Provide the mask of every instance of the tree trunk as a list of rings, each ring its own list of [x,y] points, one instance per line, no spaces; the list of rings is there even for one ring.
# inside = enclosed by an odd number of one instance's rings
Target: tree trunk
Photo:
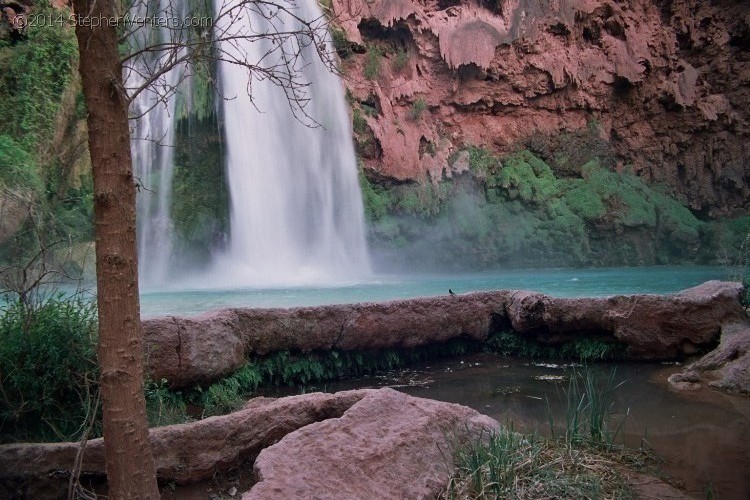
[[[88,110],[88,129],[94,188],[94,214],[99,332],[98,360],[100,368],[105,455],[110,499],[151,499],[159,497],[153,455],[149,444],[143,385],[143,337],[140,319],[135,218],[135,190],[130,149],[127,101],[122,91],[122,73],[115,26],[107,24],[115,16],[113,0],[73,0],[74,9],[79,21],[76,25],[83,90]],[[93,28],[80,21],[85,18],[94,21],[101,25]]]

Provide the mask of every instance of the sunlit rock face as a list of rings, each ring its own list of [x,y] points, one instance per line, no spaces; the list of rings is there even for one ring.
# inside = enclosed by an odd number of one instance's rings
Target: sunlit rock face
[[[346,83],[355,101],[375,111],[362,114],[369,130],[358,133],[367,169],[389,179],[435,181],[453,174],[449,156],[465,144],[478,145],[503,153],[528,146],[530,140],[593,127],[612,144],[623,168],[631,165],[634,171],[652,181],[667,183],[696,210],[714,216],[743,209],[750,194],[747,141],[750,67],[746,62],[750,43],[750,3],[735,1],[705,2],[632,0],[625,2],[590,0],[511,0],[494,2],[456,1],[333,0],[338,25],[348,41],[352,51],[343,61]],[[424,113],[413,112],[420,99],[427,105]],[[379,58],[376,72],[372,60]]]

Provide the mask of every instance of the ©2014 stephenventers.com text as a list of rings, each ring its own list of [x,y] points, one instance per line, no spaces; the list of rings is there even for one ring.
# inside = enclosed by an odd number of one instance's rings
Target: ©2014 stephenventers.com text
[[[95,28],[100,27],[127,27],[146,26],[167,28],[210,27],[214,24],[212,17],[187,16],[182,18],[162,16],[142,16],[127,14],[123,16],[93,16],[58,13],[46,13],[32,14],[26,16],[17,16],[14,20],[14,24],[18,28],[32,27],[59,26],[67,25],[72,27],[79,26]]]

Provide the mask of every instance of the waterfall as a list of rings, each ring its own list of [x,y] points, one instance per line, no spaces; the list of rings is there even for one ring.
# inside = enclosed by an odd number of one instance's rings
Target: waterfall
[[[320,284],[356,280],[370,273],[361,196],[348,112],[342,82],[321,61],[309,39],[291,37],[283,43],[288,54],[297,53],[301,56],[291,62],[300,72],[307,99],[306,114],[320,125],[312,127],[295,118],[283,88],[271,81],[250,77],[244,67],[221,60],[217,64],[219,102],[217,111],[223,123],[224,159],[230,197],[230,232],[228,242],[216,250],[204,272],[181,263],[174,251],[175,229],[170,213],[174,164],[175,97],[155,105],[159,99],[158,91],[144,90],[131,105],[131,115],[145,115],[134,123],[132,150],[136,175],[142,184],[137,203],[140,278],[145,284],[202,287],[266,286]],[[313,20],[323,18],[316,0],[279,1],[289,12],[262,4],[215,0],[216,32],[231,40],[221,42],[223,52],[264,67],[279,67],[275,41],[242,37],[302,29],[299,19]],[[128,89],[138,87],[142,74],[159,63],[158,55],[142,57],[125,76]],[[171,36],[167,28],[138,29],[131,43],[144,44]],[[166,74],[160,89],[172,88],[185,76],[178,68]],[[169,0],[161,0],[151,7],[161,14]],[[331,39],[327,35],[327,52],[333,53]],[[146,9],[139,1],[133,8]],[[263,9],[266,17],[253,10]]]
[[[370,270],[366,243],[363,210],[349,118],[342,83],[320,60],[314,46],[291,39],[284,42],[289,53],[299,52],[302,57],[296,64],[301,69],[309,101],[305,111],[322,126],[310,127],[295,118],[283,89],[271,82],[254,78],[249,88],[247,71],[241,66],[225,62],[218,63],[225,136],[226,166],[231,199],[230,242],[224,252],[217,257],[212,280],[219,285],[261,286],[337,282],[367,275]],[[218,26],[230,32],[261,33],[300,30],[300,22],[281,10],[265,16],[244,8],[231,21],[232,25]],[[269,67],[280,63],[267,55],[275,48],[272,41],[242,39],[224,43],[223,50]],[[300,18],[308,20],[321,19],[322,13],[316,0],[300,0],[294,3],[283,3]],[[223,4],[223,0],[216,0],[217,13]],[[328,35],[328,52],[333,51]]]
[[[138,183],[137,204],[137,236],[140,280],[144,285],[163,284],[167,279],[172,258],[174,232],[170,211],[174,162],[174,144],[175,132],[174,121],[176,97],[172,95],[165,99],[165,89],[175,88],[182,79],[184,68],[175,68],[164,75],[162,79],[137,95],[130,106],[131,124],[131,151],[135,176]],[[144,82],[146,77],[164,62],[165,56],[157,51],[140,56],[124,75],[126,89],[138,89]],[[131,46],[137,49],[157,41],[162,42],[169,40],[173,35],[167,27],[145,26],[132,32],[129,39]],[[176,17],[169,0],[161,0],[157,2],[135,2],[130,11],[131,17],[144,18],[148,15]]]

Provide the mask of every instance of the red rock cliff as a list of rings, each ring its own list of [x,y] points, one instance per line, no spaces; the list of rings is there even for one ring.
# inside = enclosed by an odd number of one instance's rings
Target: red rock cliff
[[[356,130],[366,167],[379,175],[398,180],[433,181],[452,174],[448,155],[467,144],[487,147],[501,154],[521,147],[534,136],[553,136],[593,126],[610,142],[619,159],[645,178],[670,185],[695,211],[712,216],[746,211],[750,203],[750,151],[747,143],[750,94],[750,3],[744,1],[646,0],[607,1],[597,0],[333,0],[333,12],[354,53],[342,62],[350,94],[372,112],[361,115],[370,131]]]

